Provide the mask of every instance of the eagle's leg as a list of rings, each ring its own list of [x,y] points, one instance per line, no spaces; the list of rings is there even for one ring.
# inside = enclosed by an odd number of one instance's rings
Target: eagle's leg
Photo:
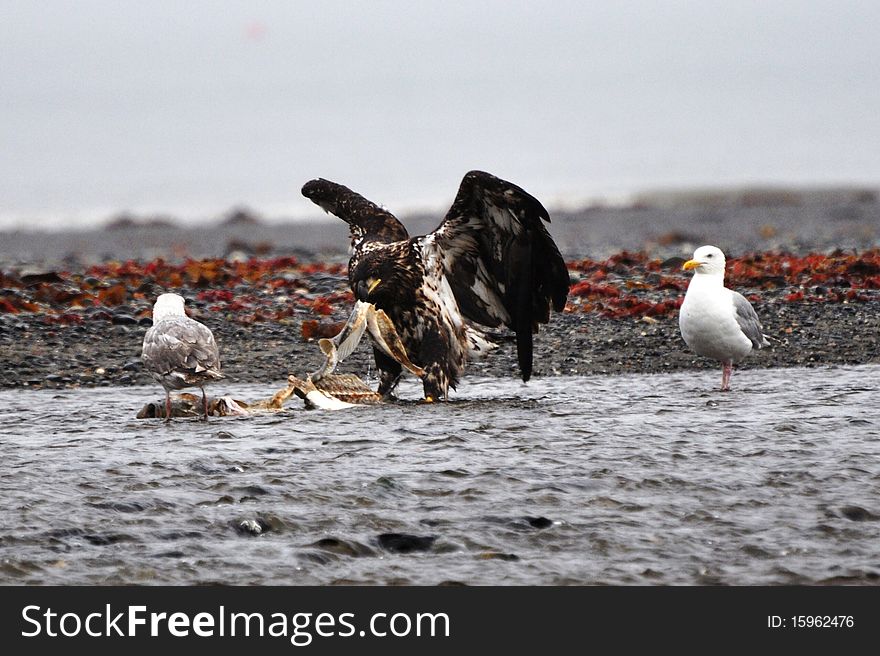
[[[374,347],[373,352],[380,379],[379,386],[377,392],[384,397],[390,396],[397,385],[400,379],[402,372],[402,365],[379,350]]]
[[[447,392],[445,387],[436,376],[434,376],[429,373],[422,379],[422,387],[425,391],[425,401],[431,402],[438,401],[443,401],[447,400]]]
[[[446,328],[442,325],[435,324],[427,327],[424,331],[421,340],[416,349],[418,360],[424,372],[421,378],[423,384],[424,396],[425,401],[432,402],[447,400],[449,386],[454,387],[457,380],[455,360],[458,356],[451,352],[450,345],[450,337]]]
[[[422,379],[425,400],[431,402],[447,400],[449,383],[447,374],[439,363],[432,363],[424,368],[426,372]]]

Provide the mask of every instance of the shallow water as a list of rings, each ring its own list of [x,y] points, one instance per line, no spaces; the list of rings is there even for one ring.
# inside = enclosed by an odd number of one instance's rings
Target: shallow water
[[[512,380],[466,378],[452,403],[429,405],[407,403],[334,412],[304,411],[296,398],[284,414],[171,423],[133,418],[142,403],[162,397],[158,387],[0,392],[0,582],[54,584],[172,583],[287,584],[373,583],[560,584],[709,584],[874,583],[880,574],[880,423],[876,409],[879,366],[754,371],[735,372],[731,394],[718,393],[719,372],[542,379],[526,385]],[[282,385],[235,387],[237,398],[261,399]],[[419,390],[408,381],[400,395],[415,399]],[[432,539],[378,538],[391,532]],[[263,530],[257,535],[241,526],[246,519]]]

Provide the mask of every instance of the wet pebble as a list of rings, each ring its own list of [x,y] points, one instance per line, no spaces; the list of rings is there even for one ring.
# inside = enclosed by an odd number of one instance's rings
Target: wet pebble
[[[363,556],[371,556],[375,555],[375,551],[367,546],[355,541],[340,539],[333,537],[329,537],[313,542],[310,546],[327,552],[354,557]]]
[[[111,319],[111,322],[116,325],[137,325],[139,320],[129,314],[125,313],[114,313]]]
[[[842,507],[840,511],[842,516],[852,521],[872,521],[880,519],[880,516],[873,513],[862,507],[853,505],[849,505]]]
[[[232,504],[236,503],[234,497],[227,495],[223,495],[214,500],[199,501],[196,505],[199,506],[226,505]]]
[[[429,550],[436,540],[436,536],[418,536],[409,534],[393,533],[384,533],[377,536],[379,546],[388,551],[399,553],[408,553]]]
[[[541,530],[551,527],[553,524],[552,520],[542,516],[524,516],[512,520],[501,517],[494,518],[489,518],[491,521],[508,524],[510,526],[519,530],[524,530],[537,529]]]
[[[527,517],[529,516],[523,518],[528,524],[534,528],[541,529],[549,528],[553,524],[552,520],[542,516],[536,517]]]
[[[489,552],[484,552],[479,554],[478,558],[481,560],[498,560],[512,562],[520,561],[520,558],[516,555],[511,553]]]
[[[270,491],[263,487],[258,485],[249,485],[245,486],[233,488],[233,491],[245,494],[254,497],[266,495],[270,494]]]

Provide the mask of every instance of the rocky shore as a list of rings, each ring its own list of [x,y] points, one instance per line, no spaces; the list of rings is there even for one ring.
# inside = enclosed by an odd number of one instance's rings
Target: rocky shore
[[[49,271],[11,265],[0,272],[0,387],[37,388],[153,384],[140,364],[141,341],[149,325],[152,302],[161,291],[173,290],[185,296],[189,313],[214,330],[228,382],[282,382],[289,373],[304,374],[316,368],[322,360],[314,339],[335,333],[353,305],[343,263],[291,257],[193,260],[109,261],[80,269]],[[662,258],[643,252],[619,252],[603,259],[580,258],[568,261],[572,285],[566,312],[554,315],[535,338],[535,377],[576,374],[652,373],[695,368],[719,368],[715,363],[689,353],[678,332],[677,313],[689,276],[681,271],[682,256]],[[773,346],[749,357],[739,368],[880,363],[880,250],[852,252],[836,251],[799,255],[770,251],[742,255],[728,261],[728,284],[752,299]],[[495,331],[489,336],[501,346],[485,360],[470,362],[466,375],[517,376],[517,368],[512,334]],[[339,369],[368,378],[372,368],[370,350],[366,343]]]

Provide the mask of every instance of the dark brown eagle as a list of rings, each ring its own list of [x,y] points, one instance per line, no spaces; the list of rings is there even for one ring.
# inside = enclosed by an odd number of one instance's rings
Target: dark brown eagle
[[[482,354],[494,347],[471,322],[487,327],[506,326],[515,332],[519,365],[524,382],[532,376],[533,336],[540,323],[548,323],[551,309],[563,311],[569,288],[569,276],[563,258],[543,223],[551,218],[540,202],[516,185],[479,170],[465,174],[455,200],[439,227],[427,235],[411,238],[396,216],[342,185],[323,179],[310,180],[302,188],[303,195],[330,213],[344,220],[350,227],[352,253],[348,272],[350,286],[358,300],[371,303],[391,317],[412,362],[424,369],[422,380],[426,401],[446,399],[449,387],[455,389],[468,356]],[[379,394],[391,395],[401,375],[402,365],[374,347],[374,356],[380,375]]]

